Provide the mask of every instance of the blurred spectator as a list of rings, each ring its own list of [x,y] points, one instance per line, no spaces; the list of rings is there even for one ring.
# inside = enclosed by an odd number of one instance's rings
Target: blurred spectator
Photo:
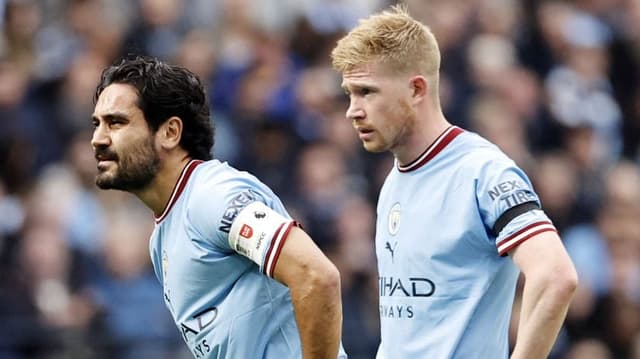
[[[347,197],[351,190],[349,181],[350,179],[347,175],[347,165],[337,149],[325,142],[318,142],[304,148],[297,159],[296,164],[296,192],[293,205],[306,219],[305,228],[322,249],[327,249],[336,244],[335,234],[332,229],[331,223],[337,219]]]
[[[56,122],[59,122],[60,135],[65,143],[72,143],[74,135],[79,132],[91,129],[91,123],[87,115],[93,112],[93,102],[92,96],[86,96],[95,90],[95,84],[93,79],[99,78],[101,71],[108,63],[106,58],[99,52],[87,51],[78,54],[71,60],[65,76],[61,80],[59,87],[55,90],[55,94],[52,100],[54,103],[52,110]],[[83,136],[87,137],[87,132],[83,132]],[[79,137],[75,140],[79,141],[83,139]]]
[[[334,105],[334,100],[338,95],[338,86],[339,80],[333,70],[327,66],[323,67],[316,66],[303,70],[298,77],[295,92],[297,103],[297,114],[295,124],[295,129],[299,137],[307,141],[312,141],[320,139],[323,135],[321,128],[325,119],[335,110]],[[342,121],[349,123],[346,119]]]
[[[561,232],[570,225],[577,221],[576,217],[578,189],[578,170],[572,160],[564,152],[550,152],[538,158],[532,178],[533,183],[546,212],[552,218],[557,229]]]
[[[573,128],[579,127],[593,129],[593,146],[589,149],[596,165],[616,160],[622,151],[621,124],[621,110],[613,95],[612,86],[608,78],[608,56],[606,49],[611,39],[611,32],[607,26],[591,15],[580,13],[574,13],[567,18],[562,30],[562,34],[568,45],[564,54],[564,63],[555,67],[546,79],[549,104],[552,115],[565,126]]]
[[[326,1],[304,0],[300,2],[302,3],[304,15],[315,30],[321,33],[334,33],[344,31],[354,26],[359,18],[365,17],[369,14],[377,10],[383,2],[379,0],[332,0]]]
[[[95,312],[95,306],[88,293],[88,279],[85,265],[88,258],[67,246],[61,214],[65,211],[64,206],[59,206],[56,196],[64,197],[66,192],[64,179],[53,168],[44,175],[27,202],[27,218],[24,229],[20,235],[20,242],[13,260],[13,281],[19,290],[8,297],[22,300],[16,312],[7,314],[9,320],[2,322],[13,325],[5,329],[20,333],[17,338],[22,353],[36,352],[45,357],[54,353],[61,355],[87,355],[82,353],[91,352],[88,337]],[[25,331],[22,326],[30,322],[34,327],[34,331]]]
[[[206,87],[211,91],[213,86],[214,80],[218,74],[214,73],[218,60],[218,54],[211,38],[213,34],[209,29],[203,28],[195,28],[186,35],[180,45],[175,56],[175,62],[189,69],[199,76],[204,82]],[[234,164],[241,160],[242,155],[236,127],[229,118],[225,108],[219,108],[217,103],[212,108],[212,120],[214,123],[216,135],[214,149],[213,151],[217,159],[229,161]]]
[[[35,65],[36,60],[35,47],[35,39],[42,22],[42,10],[38,5],[36,1],[14,1],[7,1],[4,10],[3,33],[0,42],[0,52],[3,56],[2,57],[18,65],[18,70],[24,73],[30,73]]]
[[[527,171],[532,167],[533,159],[529,151],[526,134],[526,129],[524,121],[517,117],[516,113],[510,108],[498,96],[485,95],[477,95],[472,101],[470,107],[470,119],[469,128],[476,131],[481,135],[496,145],[511,158],[524,170]]]
[[[105,337],[95,339],[99,348],[103,348],[110,358],[171,358],[184,349],[178,335],[179,329],[175,327],[161,295],[161,287],[151,268],[149,257],[148,242],[153,222],[146,212],[140,209],[134,211],[123,209],[109,216],[109,225],[106,231],[104,246],[104,272],[94,284],[92,292],[99,308],[101,316],[101,326],[105,333]]]
[[[479,1],[477,5],[478,9],[478,14],[477,21],[480,32],[512,38],[514,41],[519,35],[523,28],[519,26],[522,22],[521,18],[522,14],[521,2],[517,0],[486,0],[484,1]]]
[[[379,311],[377,299],[378,291],[378,278],[376,270],[370,264],[376,260],[374,247],[375,223],[375,210],[372,204],[363,197],[357,196],[349,196],[333,223],[336,240],[335,246],[330,251],[332,259],[340,271],[343,296],[343,343],[350,358],[356,359],[374,358],[380,340],[379,327]]]
[[[632,347],[634,338],[640,328],[640,317],[637,313],[640,309],[640,224],[636,221],[640,213],[640,167],[631,163],[622,163],[609,170],[604,191],[604,203],[600,210],[596,224],[581,224],[571,228],[563,235],[568,251],[574,262],[582,282],[569,312],[567,321],[572,335],[579,338],[587,336],[598,336],[607,343],[617,357],[627,357]]]
[[[504,75],[517,64],[516,54],[516,50],[513,43],[507,38],[501,35],[489,34],[479,34],[473,38],[469,44],[468,51],[468,61],[473,83],[478,91],[496,91],[498,85],[502,80]]]
[[[86,139],[88,135],[88,131],[80,132],[71,140],[67,159],[69,167],[72,191],[65,196],[69,207],[68,214],[63,220],[67,233],[68,245],[92,257],[100,255],[100,249],[104,240],[103,234],[107,227],[104,217],[106,213],[98,197],[94,181],[95,160],[91,152],[87,150]]]
[[[125,55],[130,54],[145,54],[162,58],[173,58],[178,48],[183,36],[188,32],[189,26],[184,17],[185,0],[141,0],[138,2],[141,19],[129,31],[125,38],[123,48]]]

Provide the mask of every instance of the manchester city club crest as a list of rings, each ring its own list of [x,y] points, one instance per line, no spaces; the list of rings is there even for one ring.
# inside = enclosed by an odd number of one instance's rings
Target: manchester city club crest
[[[401,212],[401,207],[400,203],[395,203],[392,207],[389,214],[388,223],[388,228],[389,232],[391,235],[395,235],[398,233],[400,224]]]
[[[168,257],[166,251],[163,251],[162,254],[162,266],[163,280],[165,284],[167,279],[168,263]]]

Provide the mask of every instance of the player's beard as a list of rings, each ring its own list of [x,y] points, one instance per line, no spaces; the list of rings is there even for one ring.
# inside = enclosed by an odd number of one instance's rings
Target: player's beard
[[[148,186],[155,177],[158,171],[160,161],[155,149],[153,137],[149,136],[138,142],[131,145],[124,151],[119,151],[120,153],[111,152],[107,149],[96,149],[96,155],[107,158],[112,159],[115,165],[113,172],[105,171],[100,172],[96,177],[96,185],[102,189],[113,189],[127,191],[131,192],[140,190]]]
[[[415,127],[416,115],[415,111],[409,104],[409,103],[403,100],[399,100],[394,110],[392,117],[398,120],[394,125],[393,137],[388,139],[384,151],[390,151],[392,152],[399,147],[405,146]]]

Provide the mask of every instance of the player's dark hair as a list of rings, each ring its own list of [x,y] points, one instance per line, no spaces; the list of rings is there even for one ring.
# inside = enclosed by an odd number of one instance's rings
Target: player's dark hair
[[[139,56],[133,58],[125,58],[119,63],[106,68],[102,73],[94,98],[94,104],[102,92],[106,87],[114,83],[131,85],[138,91],[138,106],[142,111],[151,130],[155,133],[161,124],[173,116],[179,117],[183,123],[183,130],[179,145],[186,150],[191,158],[205,160],[212,159],[211,149],[214,143],[214,125],[210,118],[210,110],[202,82],[194,73],[182,67],[171,65],[154,58]]]

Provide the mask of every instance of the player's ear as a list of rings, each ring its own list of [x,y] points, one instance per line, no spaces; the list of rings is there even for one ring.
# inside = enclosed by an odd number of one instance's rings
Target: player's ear
[[[410,85],[412,93],[412,97],[416,103],[423,101],[427,97],[430,90],[429,85],[425,77],[421,76],[413,76],[410,81]]]
[[[162,148],[169,150],[174,148],[178,146],[182,135],[183,125],[182,120],[176,116],[172,116],[166,121],[162,124],[158,130],[157,136],[157,140]]]

